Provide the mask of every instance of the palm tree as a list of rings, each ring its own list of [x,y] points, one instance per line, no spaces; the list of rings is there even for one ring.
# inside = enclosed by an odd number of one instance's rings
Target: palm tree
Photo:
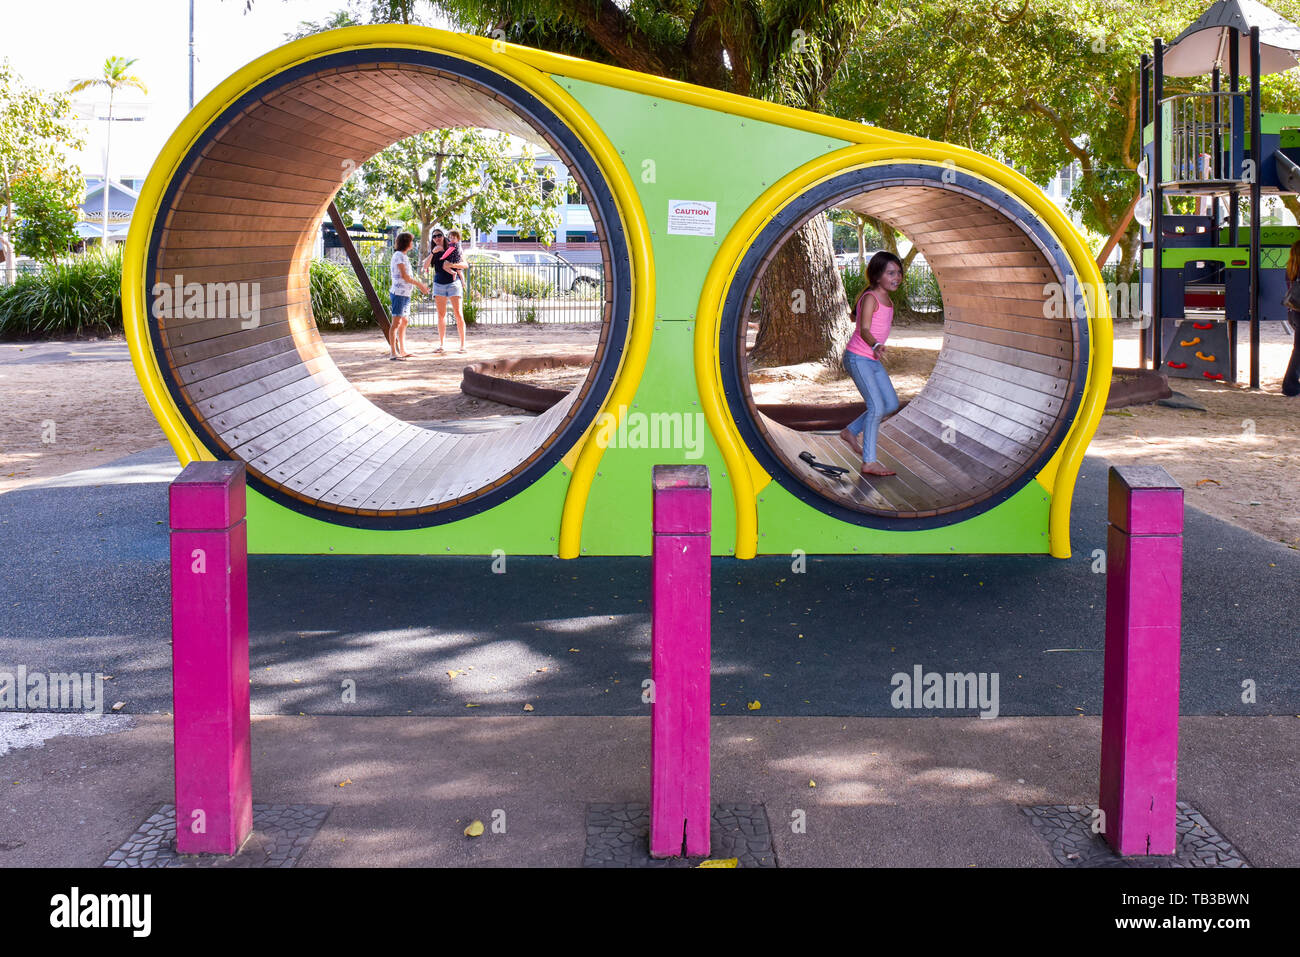
[[[102,76],[75,81],[69,91],[76,94],[92,87],[106,87],[109,93],[108,114],[108,125],[105,150],[105,169],[102,187],[103,192],[101,245],[107,248],[108,241],[110,152],[114,97],[118,89],[133,87],[147,95],[147,88],[139,77],[127,72],[137,60],[112,55],[104,61]]]

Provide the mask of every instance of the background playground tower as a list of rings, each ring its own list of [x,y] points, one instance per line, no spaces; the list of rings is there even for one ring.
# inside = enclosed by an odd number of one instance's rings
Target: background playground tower
[[[1167,47],[1157,38],[1151,54],[1140,61],[1143,158],[1138,171],[1146,184],[1137,216],[1142,226],[1142,316],[1148,321],[1140,341],[1140,360],[1171,376],[1236,382],[1239,321],[1249,323],[1250,388],[1260,386],[1260,322],[1287,320],[1285,272],[1291,246],[1300,239],[1300,227],[1262,226],[1261,205],[1264,195],[1300,194],[1300,115],[1261,113],[1260,76],[1296,66],[1295,50],[1300,49],[1300,29],[1261,5],[1224,0],[1214,5]],[[1208,76],[1210,91],[1164,95],[1166,76]],[[1196,212],[1166,212],[1170,197],[1196,197]],[[1242,201],[1249,205],[1248,222],[1242,225]],[[1243,70],[1251,88],[1242,91]],[[1158,261],[1159,282],[1152,279]]]
[[[378,26],[326,32],[291,43],[250,64],[207,96],[170,139],[142,191],[127,248],[122,297],[133,360],[148,400],[181,461],[237,458],[248,463],[248,540],[252,551],[302,553],[648,555],[652,465],[691,461],[708,466],[713,479],[713,553],[1038,553],[1069,557],[1069,506],[1078,469],[1104,406],[1111,368],[1111,327],[1105,297],[1079,298],[1066,318],[1044,315],[1045,288],[1100,288],[1100,278],[1083,239],[1043,193],[1011,169],[971,150],[509,44],[423,28]],[[592,208],[608,280],[601,341],[587,378],[554,407],[514,429],[466,436],[397,421],[362,398],[329,358],[311,316],[306,277],[315,231],[345,172],[392,143],[434,125],[492,127],[544,144],[565,162]],[[830,479],[801,464],[800,453],[823,449],[827,436],[788,429],[757,411],[745,372],[744,333],[757,280],[786,236],[832,205],[853,208],[897,225],[925,255],[944,293],[946,336],[935,370],[920,395],[881,428],[881,447],[900,474],[871,481]],[[219,317],[153,318],[148,291],[178,271],[196,282],[260,282],[261,322],[247,330]],[[707,426],[700,457],[695,450],[609,446],[597,440],[600,415],[702,413]],[[684,203],[712,209],[711,224],[673,229],[673,208]]]

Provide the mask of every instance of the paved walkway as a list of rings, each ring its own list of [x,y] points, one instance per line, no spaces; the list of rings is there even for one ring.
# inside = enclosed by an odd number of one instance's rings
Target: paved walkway
[[[780,864],[1056,866],[1020,808],[1031,805],[1092,803],[1097,793],[1104,576],[1092,572],[1092,549],[1104,543],[1105,461],[1089,458],[1075,499],[1075,558],[879,557],[810,559],[806,575],[794,575],[786,559],[714,560],[714,801],[764,805]],[[503,577],[480,558],[253,558],[251,577],[255,801],[332,807],[301,865],[576,864],[582,860],[587,804],[647,800],[649,723],[640,696],[649,651],[647,560],[511,558]],[[0,554],[0,670],[104,672],[107,702],[124,702],[121,712],[94,723],[64,716],[0,714],[0,865],[98,865],[171,796],[171,705],[165,483],[176,467],[157,449],[82,475],[0,495],[0,530],[11,547]],[[1180,798],[1201,812],[1253,865],[1300,865],[1300,816],[1293,807],[1300,708],[1297,660],[1300,553],[1187,509]],[[914,667],[999,675],[998,720],[895,711],[890,676]],[[508,831],[469,841],[462,828],[503,809]],[[807,811],[807,834],[790,831],[794,810]],[[356,682],[357,701],[345,703],[339,689],[346,678]],[[1241,701],[1247,678],[1258,688],[1255,704]]]

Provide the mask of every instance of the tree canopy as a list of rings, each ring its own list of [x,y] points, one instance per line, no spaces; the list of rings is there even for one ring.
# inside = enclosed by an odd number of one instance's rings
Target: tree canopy
[[[0,248],[5,252],[5,269],[13,276],[16,229],[27,219],[21,243],[23,253],[42,256],[55,255],[61,239],[69,239],[70,228],[61,231],[60,224],[67,224],[68,209],[75,209],[84,189],[81,173],[66,157],[83,146],[67,95],[37,90],[25,85],[6,59],[0,62]]]

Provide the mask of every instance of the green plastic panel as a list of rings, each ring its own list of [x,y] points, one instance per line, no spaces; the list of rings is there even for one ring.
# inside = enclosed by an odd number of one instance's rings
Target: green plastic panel
[[[694,322],[702,287],[719,245],[746,208],[779,178],[817,157],[848,145],[846,141],[564,77],[555,77],[606,133],[628,170],[649,222],[655,273],[655,326],[646,367],[622,427],[611,436],[591,489],[582,529],[581,552],[593,555],[648,555],[651,547],[651,469],[656,464],[692,463],[708,465],[713,491],[713,554],[734,553],[735,509],[726,466],[704,420],[693,371]],[[416,554],[488,555],[498,549],[508,555],[556,554],[560,519],[571,471],[561,463],[523,492],[491,510],[445,526],[402,531],[377,531],[332,525],[300,515],[254,492],[249,493],[250,550],[259,553]],[[1012,498],[982,515],[945,528],[915,531],[882,531],[845,524],[804,503],[774,482],[759,493],[759,553],[968,553],[1047,553],[1050,495],[1033,480]],[[717,203],[713,236],[667,234],[669,204],[681,200]]]

